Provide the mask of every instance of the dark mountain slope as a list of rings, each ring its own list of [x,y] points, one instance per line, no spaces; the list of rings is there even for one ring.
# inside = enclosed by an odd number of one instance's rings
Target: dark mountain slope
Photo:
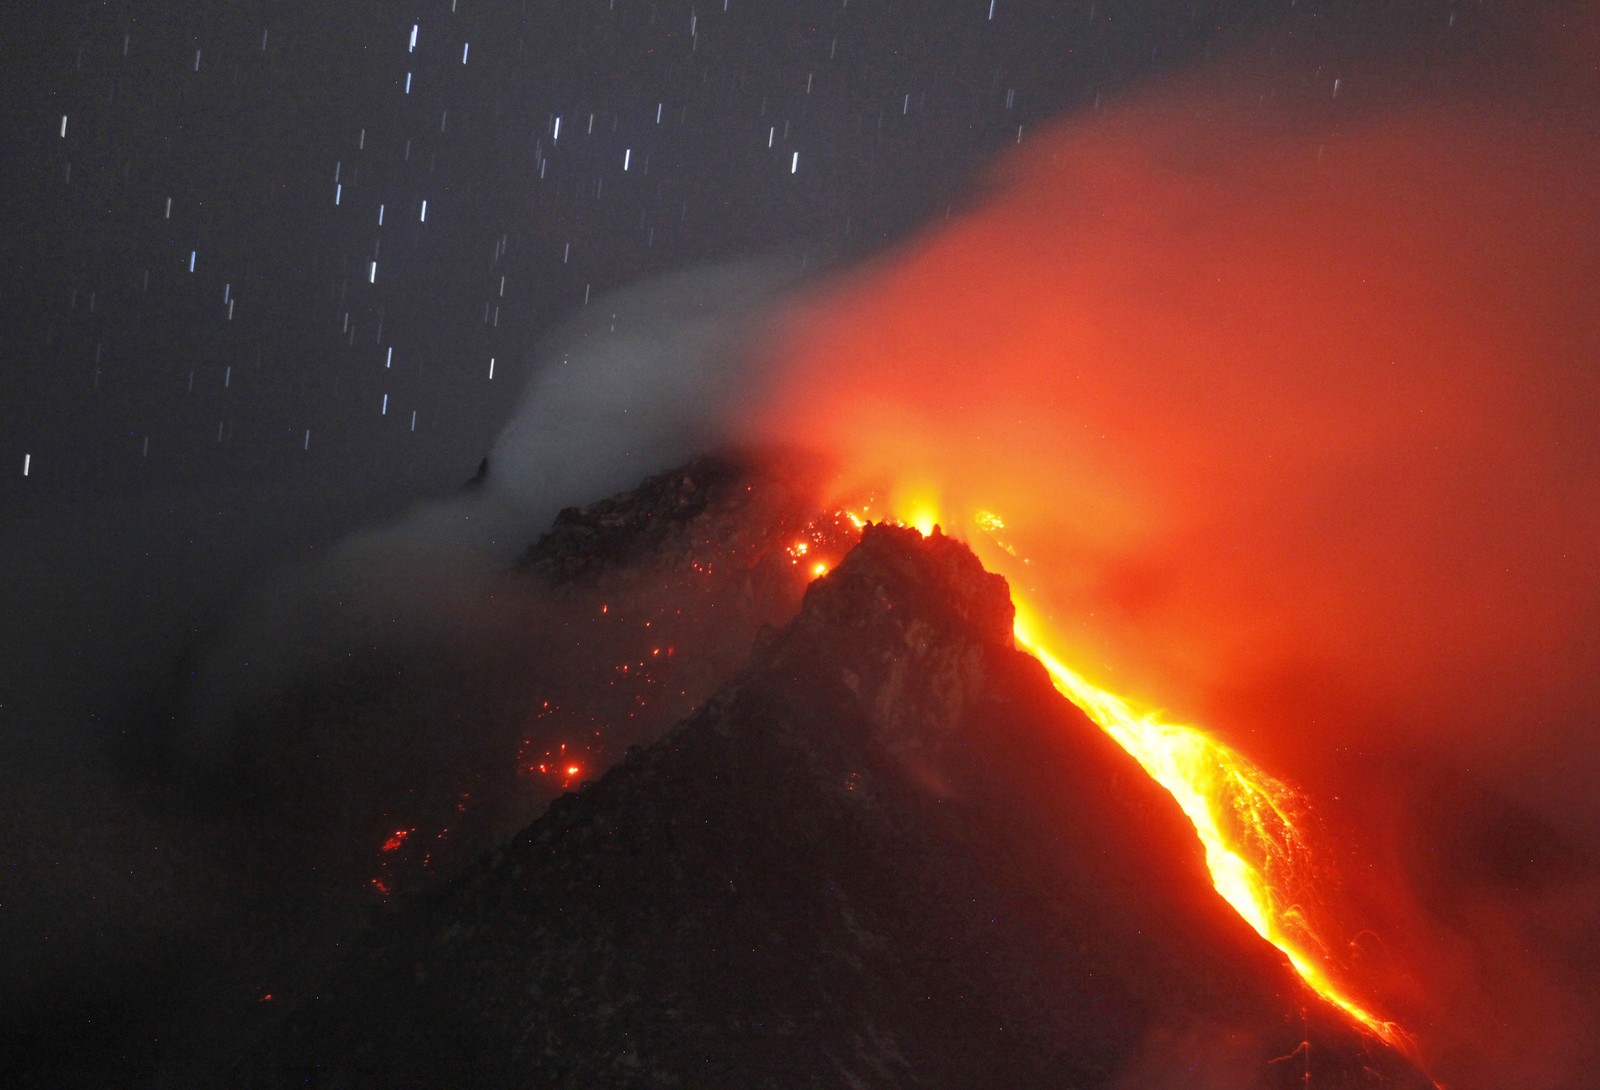
[[[239,1057],[226,1079],[247,1086],[714,1087],[1285,1086],[1412,1086],[1429,1086],[1404,1060],[1317,1006],[1282,961],[1212,894],[1198,845],[1174,803],[1092,724],[1055,694],[1038,663],[1012,648],[1009,591],[956,541],[876,525],[838,568],[810,588],[798,620],[760,646],[749,669],[683,725],[550,812],[460,881],[415,901],[375,930],[312,1001]]]

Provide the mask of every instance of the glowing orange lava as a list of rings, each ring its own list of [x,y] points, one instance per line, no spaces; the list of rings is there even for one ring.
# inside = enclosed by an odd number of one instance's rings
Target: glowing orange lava
[[[1265,939],[1282,952],[1308,986],[1380,1039],[1412,1055],[1414,1046],[1403,1030],[1353,999],[1330,975],[1318,950],[1330,946],[1312,931],[1289,890],[1290,876],[1308,870],[1311,850],[1303,835],[1305,808],[1294,789],[1262,771],[1246,757],[1197,728],[1163,720],[1156,710],[1143,708],[1096,685],[1053,655],[1047,623],[1019,599],[1013,586],[1016,644],[1042,662],[1058,691],[1096,723],[1170,793],[1192,823],[1203,846],[1215,890]],[[960,535],[987,564],[986,549],[992,546],[1017,559],[1017,551],[998,535],[1006,528],[1000,515],[979,509],[971,519],[980,534]],[[926,536],[937,523],[936,508],[921,492],[893,522],[913,526]],[[859,516],[850,512],[846,517],[859,526]]]
[[[1192,726],[1164,722],[1154,710],[1134,708],[1128,701],[1094,685],[1055,658],[1023,620],[1020,608],[1014,634],[1018,644],[1043,663],[1057,689],[1102,728],[1172,795],[1193,825],[1202,843],[1215,890],[1264,938],[1281,951],[1311,988],[1389,1044],[1409,1051],[1412,1044],[1400,1028],[1358,1004],[1331,980],[1310,947],[1320,945],[1271,878],[1277,867],[1309,852],[1295,823],[1299,803],[1293,790],[1262,771],[1241,754]]]

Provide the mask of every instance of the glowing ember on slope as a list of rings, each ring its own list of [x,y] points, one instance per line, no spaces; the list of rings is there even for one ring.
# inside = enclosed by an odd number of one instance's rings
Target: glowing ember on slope
[[[602,722],[594,716],[576,713],[550,700],[543,700],[529,722],[546,724],[539,729],[546,732],[553,726],[557,734],[569,734],[575,739],[571,743],[564,741],[539,746],[532,738],[524,739],[517,760],[519,773],[529,779],[534,779],[561,791],[567,791],[580,782],[587,768],[595,767],[605,750]],[[616,666],[617,673],[628,676],[630,664]],[[580,737],[587,737],[586,741],[576,741]]]
[[[377,873],[368,879],[368,885],[380,898],[387,899],[398,889],[403,889],[420,874],[429,872],[433,865],[434,849],[444,844],[450,836],[451,826],[440,826],[431,836],[417,837],[418,827],[397,827],[378,848]],[[461,792],[454,805],[456,815],[466,813],[473,797],[470,792]]]

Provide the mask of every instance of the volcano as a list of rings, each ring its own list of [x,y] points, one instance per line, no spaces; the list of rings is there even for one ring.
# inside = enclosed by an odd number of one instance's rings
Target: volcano
[[[747,663],[672,729],[627,756],[450,882],[394,903],[306,1000],[263,1031],[212,1077],[240,1086],[631,1086],[1430,1087],[1407,1058],[1325,1002],[1214,891],[1195,831],[1168,793],[1054,687],[1043,665],[1015,645],[1009,588],[956,539],[907,527],[869,523],[842,560],[802,558],[811,581],[793,619],[761,629]],[[532,573],[591,582],[696,537],[710,516],[685,471],[601,510],[569,511],[529,558]]]

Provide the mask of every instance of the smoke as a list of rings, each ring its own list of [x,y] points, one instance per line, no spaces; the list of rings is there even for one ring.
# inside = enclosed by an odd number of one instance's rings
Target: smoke
[[[429,674],[443,663],[497,692],[502,703],[529,698],[530,660],[563,658],[559,632],[591,603],[561,600],[513,570],[515,562],[546,529],[560,508],[597,501],[718,445],[759,373],[754,335],[779,292],[799,278],[801,261],[769,258],[683,272],[608,295],[549,337],[518,405],[488,454],[485,472],[453,495],[422,503],[392,521],[348,534],[315,560],[283,566],[238,605],[189,683],[178,761],[202,780],[244,765],[272,764],[283,746],[269,735],[282,726],[281,695],[323,684],[341,673]],[[437,728],[402,712],[388,718],[403,734],[366,742],[428,757],[438,748]],[[451,744],[489,748],[504,744],[503,731],[486,730]],[[590,644],[585,655],[606,660],[619,648]],[[632,741],[618,724],[613,743],[619,751]],[[483,714],[492,701],[479,692],[470,701]]]
[[[212,651],[191,690],[189,750],[203,763],[236,759],[239,740],[228,736],[237,709],[294,686],[340,653],[321,646],[315,657],[308,653],[307,633],[337,633],[337,643],[414,654],[424,645],[472,652],[515,638],[506,601],[529,595],[527,581],[509,577],[512,562],[547,528],[559,509],[604,498],[717,445],[758,373],[754,335],[778,291],[798,278],[800,262],[768,258],[682,272],[609,294],[549,336],[519,403],[488,453],[485,474],[455,495],[418,504],[393,521],[350,533],[314,562],[287,566],[235,612],[220,646]]]
[[[1560,914],[1551,905],[1593,905],[1592,870],[1570,843],[1600,848],[1600,818],[1588,787],[1600,773],[1600,581],[1593,566],[1600,534],[1600,160],[1593,73],[1577,63],[1595,34],[1572,26],[1507,38],[1498,61],[1415,73],[1353,64],[1289,72],[1239,62],[1150,88],[1104,114],[1069,119],[1034,137],[996,171],[983,206],[816,292],[787,321],[783,356],[753,434],[818,447],[837,458],[841,498],[887,487],[892,508],[935,507],[949,530],[990,546],[984,554],[1043,615],[1063,655],[1107,687],[1214,727],[1269,767],[1309,786],[1333,826],[1368,827],[1371,877],[1351,881],[1401,949],[1388,951],[1394,1004],[1439,1023],[1432,1042],[1462,1085],[1494,1085],[1539,1052],[1541,1086],[1576,1078],[1600,1008],[1581,938],[1594,912]],[[1419,870],[1436,783],[1456,775],[1483,784],[1528,838],[1507,848],[1486,831],[1432,847],[1451,862]],[[1000,515],[1014,562],[972,520],[980,509]],[[1508,851],[1526,862],[1487,881],[1484,862]]]
[[[762,373],[758,334],[769,317],[779,291],[797,284],[805,263],[796,259],[747,261],[666,276],[600,300],[558,335],[490,454],[492,495],[540,514],[609,495],[721,444],[749,401]]]

